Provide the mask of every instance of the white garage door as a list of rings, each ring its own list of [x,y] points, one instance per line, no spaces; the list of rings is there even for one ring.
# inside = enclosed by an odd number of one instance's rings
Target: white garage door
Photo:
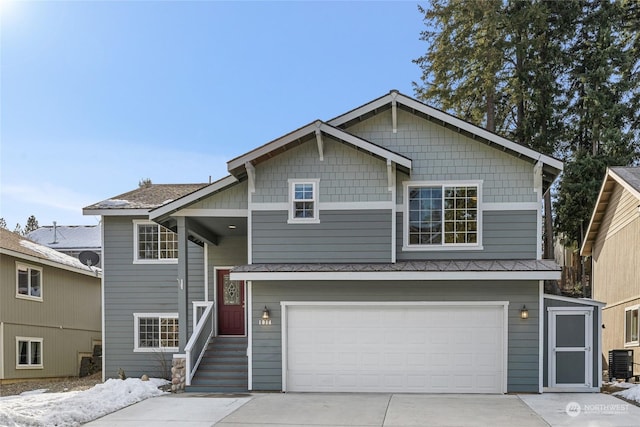
[[[372,305],[367,304],[341,305],[298,305],[289,302],[285,307],[284,366],[284,387],[286,391],[463,393],[503,393],[505,373],[505,305],[400,305],[394,304]]]

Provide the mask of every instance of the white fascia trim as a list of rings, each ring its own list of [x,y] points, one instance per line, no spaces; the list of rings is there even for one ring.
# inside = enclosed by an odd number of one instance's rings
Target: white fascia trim
[[[540,206],[538,202],[518,202],[514,203],[504,202],[502,203],[483,203],[482,207],[483,211],[510,211],[533,210],[539,210]]]
[[[248,209],[193,209],[185,208],[187,209],[182,209],[172,214],[172,216],[177,217],[221,217],[248,217]]]
[[[363,139],[350,134],[323,122],[315,121],[295,131],[232,160],[227,163],[228,170],[233,170],[243,166],[247,163],[267,154],[284,146],[291,142],[311,134],[315,134],[317,129],[327,134],[386,159],[388,159],[411,170],[412,164],[410,159],[399,155]]]
[[[543,298],[547,299],[578,304],[594,306],[601,307],[605,307],[606,303],[594,300],[582,298],[576,298],[547,294],[543,294]]]
[[[388,271],[372,272],[235,272],[231,271],[230,276],[231,280],[274,281],[378,281],[393,281],[458,280],[557,280],[561,279],[561,271],[506,271],[502,272],[492,271],[454,271],[446,272],[438,271],[392,272]]]
[[[83,209],[83,215],[102,216],[145,216],[145,217],[149,215],[150,209]]]
[[[228,170],[233,170],[237,168],[242,167],[248,162],[267,154],[284,146],[291,142],[313,133],[314,133],[317,126],[315,121],[293,132],[253,150],[241,156],[227,162],[227,166]]]
[[[359,117],[371,111],[373,111],[387,104],[392,103],[393,99],[397,97],[398,92],[393,91],[388,94],[368,103],[345,114],[339,116],[327,122],[332,126],[339,126],[343,124]],[[397,95],[393,96],[394,93]]]
[[[563,162],[530,149],[472,124],[421,103],[402,94],[398,94],[397,100],[407,106],[455,127],[461,129],[514,151],[533,160],[542,162],[561,171],[563,170]]]
[[[102,270],[93,270],[88,267],[87,266],[88,270],[86,270],[62,264],[56,262],[41,258],[2,248],[0,248],[0,254],[11,256],[23,260],[31,262],[38,263],[49,266],[72,272],[86,275],[92,277],[98,277],[102,274]]]
[[[233,176],[229,175],[192,193],[182,197],[176,200],[154,209],[149,212],[149,218],[154,219],[174,212],[196,201],[213,193],[238,182],[238,179]]]
[[[328,123],[333,126],[338,126],[383,106],[392,103],[394,99],[398,102],[459,129],[461,129],[517,152],[531,159],[543,161],[546,164],[559,170],[563,170],[563,164],[561,161],[537,152],[528,148],[494,134],[484,129],[428,106],[396,91],[393,91],[388,94],[348,113],[332,119]]]
[[[405,157],[401,156],[386,149],[356,136],[345,132],[332,126],[323,123],[320,127],[322,131],[328,134],[374,154],[385,159],[410,169],[412,168],[412,161]]]

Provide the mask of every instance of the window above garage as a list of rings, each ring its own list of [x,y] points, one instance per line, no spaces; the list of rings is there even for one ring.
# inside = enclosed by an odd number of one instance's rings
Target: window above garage
[[[405,212],[404,227],[404,241],[403,250],[481,249],[481,213],[480,209],[481,191],[481,182],[477,181],[469,182],[405,182],[404,187]]]

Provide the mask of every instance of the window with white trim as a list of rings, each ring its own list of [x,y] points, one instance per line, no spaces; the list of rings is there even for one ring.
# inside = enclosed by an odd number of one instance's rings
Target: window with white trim
[[[290,189],[289,194],[290,205],[289,210],[289,223],[319,223],[318,208],[318,188],[319,180],[315,179],[313,180],[289,180]]]
[[[480,189],[479,184],[463,183],[457,184],[406,183],[405,188],[405,248],[480,247],[479,203]]]
[[[640,309],[640,305],[636,305],[625,309],[625,346],[636,346],[640,345],[639,333],[640,329],[640,319],[639,315]]]
[[[177,262],[178,254],[178,243],[177,234],[166,228],[158,224],[147,221],[136,221],[134,223],[134,262],[143,263],[161,263],[166,262],[173,263]]]
[[[43,338],[22,337],[16,337],[16,369],[43,369],[42,347],[43,341]]]
[[[42,301],[42,282],[43,270],[42,268],[22,263],[16,263],[16,297],[21,298]]]
[[[156,351],[177,352],[179,345],[179,322],[177,313],[134,313],[134,351],[139,352],[152,352]]]

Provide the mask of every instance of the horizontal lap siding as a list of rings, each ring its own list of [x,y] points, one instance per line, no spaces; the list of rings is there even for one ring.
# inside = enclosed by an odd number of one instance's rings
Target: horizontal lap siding
[[[133,264],[133,225],[131,217],[103,217],[104,224],[103,259],[104,272],[105,324],[104,359],[106,378],[116,377],[120,368],[124,369],[127,376],[138,377],[144,374],[165,376],[170,368],[172,353],[134,353],[134,320],[133,313],[174,313],[178,311],[177,280],[177,264]],[[195,244],[189,243],[189,313],[191,313],[191,301],[203,299],[204,294],[203,249]]]
[[[466,251],[461,250],[423,251],[403,251],[403,213],[397,213],[397,231],[396,235],[397,257],[398,261],[409,260],[442,259],[536,259],[537,255],[537,211],[483,211],[483,234],[482,239],[483,249]]]
[[[253,263],[319,262],[391,262],[391,210],[351,210],[349,211],[320,211],[320,224],[287,224],[287,211],[258,211],[252,213],[252,221]]]
[[[27,378],[62,377],[79,375],[79,353],[93,353],[92,343],[101,341],[101,333],[99,329],[94,330],[62,328],[58,326],[37,326],[8,324],[4,323],[3,348],[5,379]],[[16,337],[42,338],[42,369],[16,369],[17,358],[16,343]]]
[[[488,282],[359,282],[309,282],[276,283],[260,282],[252,282],[252,319],[259,319],[265,306],[270,310],[272,322],[270,326],[253,325],[252,355],[253,359],[253,390],[281,390],[282,385],[281,330],[281,301],[509,301],[508,320],[508,392],[538,392],[538,349],[539,345],[538,324],[538,302],[539,289],[537,281],[492,283]],[[529,310],[529,319],[525,320],[520,319],[520,310],[524,304]]]

